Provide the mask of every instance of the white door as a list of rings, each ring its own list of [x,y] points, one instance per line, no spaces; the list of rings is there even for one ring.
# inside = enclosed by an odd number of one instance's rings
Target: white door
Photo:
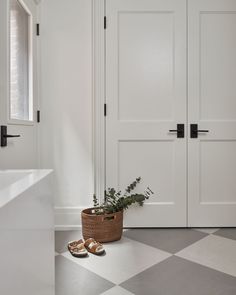
[[[7,135],[19,135],[21,137],[7,138],[7,143],[1,140],[0,153],[0,169],[37,168],[38,163],[36,114],[38,105],[37,88],[37,77],[36,60],[37,56],[36,47],[36,18],[37,14],[35,1],[31,0],[0,0],[0,63],[0,81],[1,85],[0,96],[0,125],[7,126]],[[4,127],[0,131],[1,135],[5,134]]]
[[[210,130],[198,134],[198,138],[189,138],[189,162],[188,166],[189,176],[188,206],[189,226],[236,226],[236,220],[236,0],[189,0],[189,106],[189,123],[197,124],[200,130]]]
[[[187,167],[186,156],[186,137],[177,139],[177,134],[168,131],[176,128],[178,124],[186,124],[186,0],[108,0],[106,4],[107,27],[106,32],[106,99],[107,107],[106,130],[106,186],[118,188],[122,190],[138,176],[142,176],[142,182],[138,189],[142,192],[148,185],[155,192],[154,196],[142,208],[130,209],[125,219],[125,225],[141,227],[164,226],[175,227],[186,226],[186,171]]]

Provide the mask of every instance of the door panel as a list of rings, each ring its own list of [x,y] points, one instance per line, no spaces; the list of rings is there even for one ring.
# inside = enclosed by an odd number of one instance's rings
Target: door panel
[[[204,204],[205,203],[230,203],[236,201],[236,183],[235,179],[236,171],[236,141],[228,142],[230,141],[209,141],[205,140],[200,142],[200,154],[199,158],[200,162],[200,190],[200,202]]]
[[[106,186],[118,188],[124,190],[126,186],[138,176],[142,177],[142,183],[138,189],[142,190],[149,185],[156,194],[141,208],[130,209],[125,221],[125,226],[186,226],[186,138],[177,138],[176,133],[170,133],[169,129],[175,129],[178,123],[186,124],[186,0],[147,0],[143,1],[129,0],[108,0],[106,8],[107,23],[106,38],[106,97],[107,107],[106,130]]]
[[[173,62],[174,30],[174,14],[171,12],[162,12],[157,11],[150,12],[140,11],[136,12],[132,11],[127,11],[118,13],[118,39],[119,45],[118,84],[119,95],[118,102],[119,120],[134,120],[141,121],[164,120],[173,120],[174,98]]]
[[[0,147],[0,169],[17,169],[38,168],[38,147],[37,142],[38,136],[37,129],[36,114],[38,107],[38,88],[37,65],[37,45],[36,39],[37,7],[33,0],[24,0],[13,3],[13,0],[5,0],[0,2],[0,45],[1,43],[0,58],[1,63],[0,72],[0,79],[1,83],[0,96],[0,125],[7,125],[8,130],[8,134],[19,134],[20,138],[9,138],[7,147]],[[32,115],[29,115],[29,120],[19,120],[10,118],[10,111],[11,107],[10,98],[13,93],[22,97],[28,92],[32,99],[29,99],[29,106],[32,110]],[[10,89],[10,81],[12,82],[11,70],[12,62],[10,54],[10,41],[15,42],[15,46],[13,54],[13,59],[15,58],[16,62],[13,66],[19,66],[18,72],[13,74],[15,79],[22,77],[28,67],[29,86],[25,81],[21,84],[17,85]],[[22,11],[29,15],[28,37],[24,35],[25,39],[21,42],[16,38],[20,38],[21,34],[27,34],[22,31],[28,25],[23,22],[22,16],[19,11],[14,11],[17,19],[11,19],[10,8],[20,5]],[[10,35],[10,26],[14,27],[17,37]],[[29,56],[28,64],[24,62],[26,51]],[[20,26],[17,20],[23,24]],[[10,1],[12,1],[12,6],[10,5]],[[25,44],[26,40],[29,44]],[[24,43],[24,48],[21,47]],[[23,89],[25,83],[25,89]]]
[[[210,133],[199,133],[198,138],[189,138],[189,159],[188,163],[189,176],[188,207],[189,226],[236,226],[236,187],[235,182],[236,168],[236,77],[236,2],[232,0],[203,0],[197,1],[189,0],[189,99],[189,123],[199,124],[199,129],[207,129]]]

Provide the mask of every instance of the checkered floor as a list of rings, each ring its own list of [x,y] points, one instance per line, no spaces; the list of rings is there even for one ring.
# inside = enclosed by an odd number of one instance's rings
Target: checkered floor
[[[236,295],[236,229],[133,229],[125,231],[121,240],[113,243],[105,244],[106,255],[100,257],[91,254],[86,258],[74,258],[68,253],[66,246],[68,241],[81,238],[81,231],[56,231],[56,295],[97,295],[101,294],[108,295],[127,295],[131,294],[144,295]]]

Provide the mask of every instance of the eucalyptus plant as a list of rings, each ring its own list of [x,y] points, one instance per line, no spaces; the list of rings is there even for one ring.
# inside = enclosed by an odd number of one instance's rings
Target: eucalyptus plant
[[[95,194],[93,197],[94,209],[94,211],[97,215],[113,213],[128,209],[128,207],[135,203],[136,203],[141,206],[143,206],[144,202],[153,194],[152,190],[148,187],[146,189],[143,193],[134,193],[134,191],[137,186],[140,182],[141,181],[141,177],[137,177],[131,184],[127,186],[124,193],[120,192],[122,191],[117,191],[113,188],[108,188],[105,192],[105,198],[104,202],[100,204]]]

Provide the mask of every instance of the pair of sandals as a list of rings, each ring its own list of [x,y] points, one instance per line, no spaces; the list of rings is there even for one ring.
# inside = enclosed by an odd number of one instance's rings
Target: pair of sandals
[[[88,255],[88,251],[89,252],[96,255],[101,255],[105,253],[105,248],[104,250],[103,245],[96,241],[92,238],[90,238],[85,241],[84,241],[81,239],[77,241],[72,241],[68,243],[68,249],[72,256],[77,257],[84,257]]]

